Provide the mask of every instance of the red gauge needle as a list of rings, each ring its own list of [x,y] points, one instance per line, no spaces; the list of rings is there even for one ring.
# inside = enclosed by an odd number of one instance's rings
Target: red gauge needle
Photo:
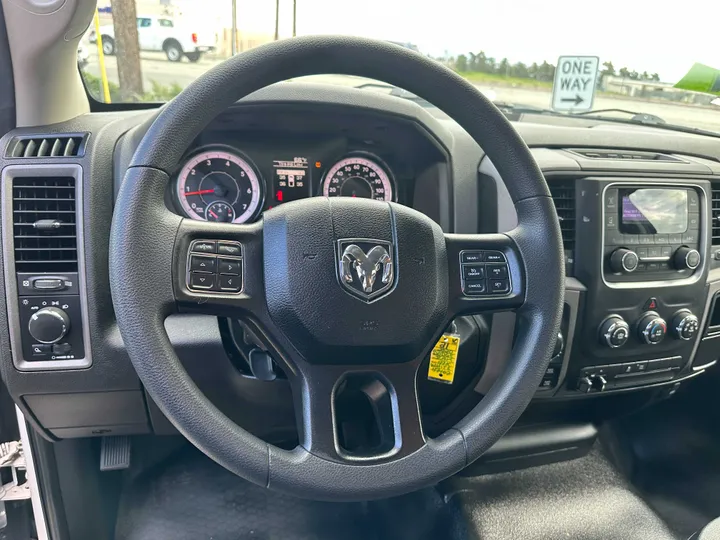
[[[216,191],[213,189],[204,189],[206,190],[201,190],[190,192],[185,192],[186,197],[187,196],[194,195],[198,195],[214,193]]]
[[[211,210],[209,210],[209,214],[215,218],[215,219],[219,219],[218,215],[216,214]]]

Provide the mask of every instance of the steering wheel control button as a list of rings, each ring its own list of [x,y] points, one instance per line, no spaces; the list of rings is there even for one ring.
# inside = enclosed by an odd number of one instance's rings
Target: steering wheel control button
[[[485,278],[485,265],[463,265],[463,278],[469,280],[477,279],[481,279]]]
[[[699,328],[699,322],[698,317],[693,314],[688,310],[682,310],[677,313],[674,316],[671,323],[671,330],[674,337],[681,340],[688,341],[694,338],[698,332]]]
[[[200,273],[192,273],[190,276],[190,288],[196,290],[212,290],[215,285],[215,276],[210,274]]]
[[[486,266],[487,277],[493,279],[508,279],[508,270],[507,265],[501,264],[490,264]]]
[[[487,286],[486,282],[483,278],[482,280],[470,280],[465,282],[464,285],[463,292],[467,295],[482,295],[487,293]]]
[[[191,251],[200,253],[204,253],[213,254],[217,252],[217,243],[214,241],[196,241],[192,244]]]
[[[484,255],[482,251],[465,251],[461,253],[461,263],[479,263],[483,262]]]
[[[225,294],[230,293],[239,293],[243,290],[242,259],[243,246],[240,242],[209,240],[196,240],[191,245],[191,251],[188,255],[187,270],[188,276],[187,286],[189,290]],[[201,251],[209,253],[217,252],[219,256],[211,255],[201,255],[195,253],[197,246],[202,246]]]
[[[216,261],[215,257],[204,256],[196,255],[191,255],[191,271],[195,272],[214,273],[216,270]]]
[[[656,345],[663,341],[667,332],[667,322],[657,314],[651,312],[645,314],[640,320],[638,324],[638,334],[641,341],[650,345]]]
[[[230,275],[239,276],[241,273],[241,260],[236,259],[218,258],[218,273],[222,275]]]
[[[506,261],[505,256],[502,252],[496,251],[486,251],[484,257],[484,262],[495,263],[505,263]]]
[[[492,294],[504,294],[509,292],[510,288],[508,280],[502,279],[489,279],[489,289]]]
[[[619,348],[627,343],[630,333],[630,328],[626,321],[618,315],[612,315],[603,322],[600,327],[600,331],[601,343],[611,348]]]
[[[223,275],[219,276],[218,288],[220,291],[235,292],[240,292],[242,285],[242,279],[240,276]]]
[[[236,243],[223,242],[219,242],[218,245],[218,251],[217,251],[219,255],[226,255],[240,257],[242,253],[240,244]]]

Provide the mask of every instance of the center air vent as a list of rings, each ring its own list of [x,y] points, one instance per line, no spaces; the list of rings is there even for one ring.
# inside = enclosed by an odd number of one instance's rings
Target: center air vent
[[[69,135],[49,136],[45,137],[41,136],[24,136],[14,137],[8,145],[5,157],[14,158],[78,157],[84,156],[84,144],[86,135],[80,134]]]
[[[566,180],[556,181],[550,180],[548,183],[559,220],[565,254],[566,270],[567,275],[572,275],[574,258],[575,240],[575,185],[573,180]]]
[[[711,229],[712,239],[712,245],[720,245],[720,182],[712,182],[712,194],[711,198],[712,202],[711,209],[711,221],[712,225]]]
[[[13,215],[15,263],[17,272],[53,272],[77,272],[76,201],[75,177],[17,177],[12,180],[13,194]]]

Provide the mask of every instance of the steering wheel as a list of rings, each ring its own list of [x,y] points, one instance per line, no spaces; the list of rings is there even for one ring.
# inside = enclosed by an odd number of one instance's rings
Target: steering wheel
[[[110,250],[112,298],[122,338],[139,377],[152,398],[181,433],[209,457],[236,474],[259,485],[301,497],[330,500],[367,500],[410,492],[445,479],[478,458],[509,429],[533,397],[549,361],[561,320],[564,267],[559,223],[546,182],[523,141],[502,114],[473,86],[440,64],[401,47],[367,39],[323,36],[294,38],[258,47],[228,60],[204,74],[161,109],[137,147],[118,196],[112,224]],[[244,225],[201,222],[179,217],[166,208],[164,197],[171,174],[196,136],[209,122],[239,99],[263,87],[292,77],[329,73],[369,77],[400,86],[436,105],[461,125],[488,154],[505,181],[517,211],[518,227],[506,234],[445,234],[433,220],[405,206],[377,201],[318,197],[281,205],[265,213],[260,222]],[[180,363],[163,325],[166,317],[181,310],[244,319],[284,368],[293,390],[300,444],[290,451],[265,443],[228,419],[199,390]],[[513,309],[517,314],[516,340],[506,369],[480,403],[461,421],[439,437],[429,438],[423,432],[416,380],[419,367],[455,316]],[[335,398],[340,384],[356,380],[369,381],[375,392],[373,407],[383,410],[387,443],[375,453],[359,454],[344,450],[339,441]],[[242,290],[236,293],[190,290],[189,254],[199,241],[230,241],[242,267]],[[476,294],[464,288],[462,263],[487,258],[507,263],[509,290],[500,294]]]

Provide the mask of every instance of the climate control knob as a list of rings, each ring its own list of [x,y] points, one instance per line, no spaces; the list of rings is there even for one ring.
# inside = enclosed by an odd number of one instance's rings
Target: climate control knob
[[[688,310],[682,310],[675,314],[671,322],[671,330],[673,334],[677,339],[686,340],[690,340],[694,338],[699,329],[699,318],[693,314]]]
[[[680,270],[685,270],[687,269],[694,270],[700,265],[701,259],[700,253],[695,249],[684,246],[676,251],[673,258],[675,267]]]
[[[612,315],[605,319],[599,329],[600,335],[601,343],[611,348],[618,348],[623,346],[628,340],[630,333],[630,328],[626,321],[619,315]]]
[[[663,341],[667,332],[667,324],[665,320],[656,313],[652,312],[648,312],[642,316],[638,324],[638,335],[641,341],[650,345],[655,345]]]
[[[70,328],[70,319],[66,312],[56,307],[47,307],[39,310],[31,316],[28,326],[28,330],[30,334],[37,342],[45,344],[50,344],[58,342],[66,335]]]
[[[618,248],[611,254],[610,263],[611,270],[616,273],[630,273],[636,270],[639,263],[639,259],[636,253],[630,249],[622,248]]]

